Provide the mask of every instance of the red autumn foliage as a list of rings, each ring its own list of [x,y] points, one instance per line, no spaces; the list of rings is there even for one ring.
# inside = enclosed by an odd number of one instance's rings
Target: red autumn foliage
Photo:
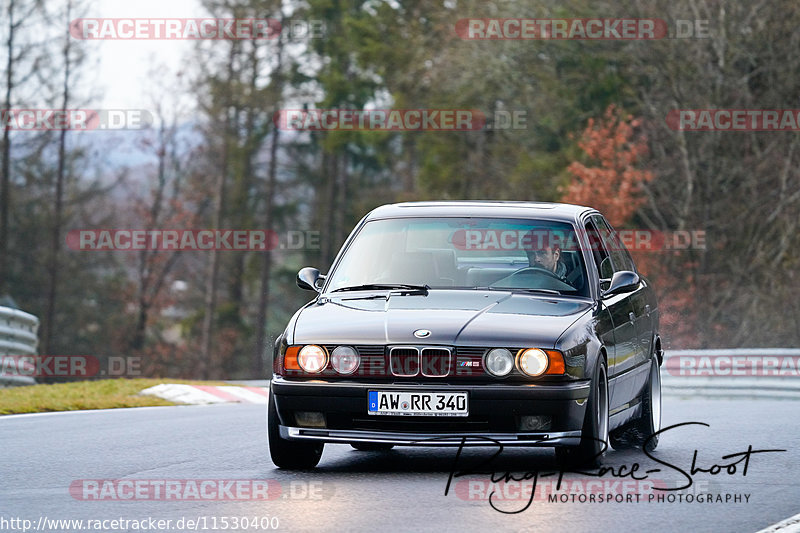
[[[571,163],[567,169],[573,177],[562,198],[564,202],[594,207],[603,213],[613,227],[618,230],[624,228],[646,201],[642,193],[642,185],[654,179],[654,173],[635,167],[648,152],[645,135],[634,136],[640,121],[610,105],[600,120],[590,119],[578,143],[585,156],[595,166],[588,166],[578,162]],[[695,327],[697,317],[691,288],[694,284],[692,264],[678,252],[630,250],[638,269],[654,283],[659,301],[661,333],[665,347],[691,348],[700,345]]]
[[[627,222],[645,201],[641,193],[641,184],[652,180],[654,176],[650,171],[637,169],[636,165],[643,156],[647,154],[647,145],[643,136],[634,138],[634,132],[640,122],[617,110],[613,104],[606,109],[602,119],[598,120],[591,118],[578,143],[586,157],[596,162],[596,166],[587,166],[578,162],[571,163],[567,169],[574,178],[566,189],[563,202],[594,207],[603,213],[613,226],[619,226]]]

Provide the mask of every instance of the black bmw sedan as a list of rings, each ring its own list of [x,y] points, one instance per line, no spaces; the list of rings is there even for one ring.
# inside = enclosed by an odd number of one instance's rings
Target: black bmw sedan
[[[627,250],[601,213],[591,208],[563,204],[465,201],[393,204],[380,207],[367,214],[351,232],[327,275],[307,266],[298,273],[297,285],[318,294],[296,313],[276,342],[268,412],[268,436],[272,461],[281,468],[313,468],[319,461],[325,443],[346,443],[360,450],[379,450],[399,446],[553,446],[560,460],[570,464],[599,464],[608,447],[637,446],[651,451],[657,446],[661,415],[660,370],[662,359],[658,307],[652,286],[637,270]]]

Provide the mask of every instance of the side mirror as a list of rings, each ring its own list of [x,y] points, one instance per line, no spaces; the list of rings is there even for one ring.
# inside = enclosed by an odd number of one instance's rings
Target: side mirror
[[[311,267],[305,267],[298,272],[296,282],[299,287],[306,290],[312,290],[318,292],[322,289],[320,282],[324,281],[325,276],[320,274],[318,269]]]
[[[612,296],[611,295],[634,291],[639,284],[640,280],[638,273],[630,271],[620,271],[615,273],[614,273],[608,289],[602,292],[602,297]]]

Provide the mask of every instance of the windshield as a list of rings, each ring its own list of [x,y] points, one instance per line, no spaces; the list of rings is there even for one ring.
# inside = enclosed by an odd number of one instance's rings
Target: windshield
[[[432,288],[524,290],[585,296],[589,295],[585,268],[575,232],[571,224],[544,220],[480,218],[399,218],[370,221],[363,226],[348,247],[329,279],[327,292],[351,290],[362,286],[366,289],[395,286],[427,286]]]

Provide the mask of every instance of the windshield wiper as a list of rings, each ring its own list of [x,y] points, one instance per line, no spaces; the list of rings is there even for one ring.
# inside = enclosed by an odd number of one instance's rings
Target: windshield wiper
[[[554,289],[536,288],[530,288],[508,287],[494,287],[490,286],[485,288],[488,290],[509,291],[519,291],[531,293],[538,293],[559,295],[563,294],[559,291]]]
[[[430,288],[427,284],[423,285],[403,284],[365,284],[361,285],[351,286],[339,288],[331,292],[359,291],[360,290],[395,290],[416,291],[421,292],[426,294]]]

